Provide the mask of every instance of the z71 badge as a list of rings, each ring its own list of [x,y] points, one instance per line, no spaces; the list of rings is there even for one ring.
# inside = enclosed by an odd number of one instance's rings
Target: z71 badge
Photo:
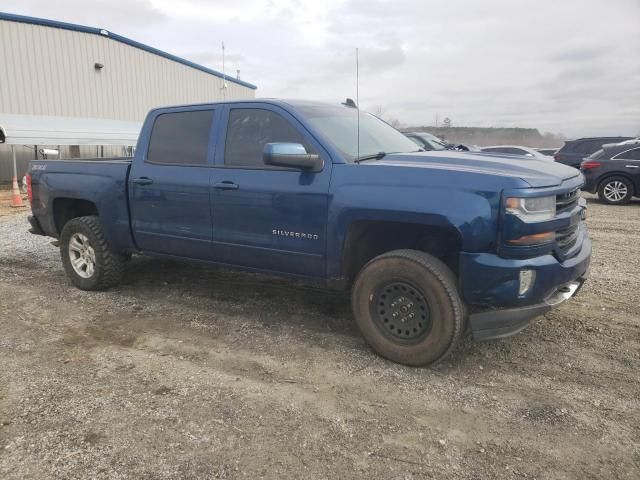
[[[298,232],[276,229],[272,229],[272,235],[276,236],[294,238],[317,240],[319,239],[319,235],[315,234]]]

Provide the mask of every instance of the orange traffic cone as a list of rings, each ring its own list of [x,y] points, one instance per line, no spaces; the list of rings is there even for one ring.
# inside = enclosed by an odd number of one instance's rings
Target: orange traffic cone
[[[11,206],[14,207],[23,207],[25,206],[23,202],[22,198],[18,185],[17,177],[13,175],[12,188],[12,202]]]

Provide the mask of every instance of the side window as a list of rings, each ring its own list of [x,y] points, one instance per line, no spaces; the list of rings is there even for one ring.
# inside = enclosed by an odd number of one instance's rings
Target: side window
[[[616,159],[625,160],[640,160],[640,148],[638,148],[619,154],[620,155],[616,157]]]
[[[600,149],[603,143],[604,142],[598,140],[594,141],[585,141],[580,143],[576,148],[576,152],[582,154],[589,155],[594,152]]]
[[[505,149],[509,154],[518,155],[522,156],[527,154],[528,152],[525,151],[517,148],[507,148]]]
[[[574,153],[580,153],[585,154],[587,153],[590,142],[584,141],[579,143],[575,146]]]
[[[486,152],[493,153],[503,153],[500,148],[483,148],[482,150]]]
[[[146,162],[160,164],[206,165],[209,137],[213,120],[214,110],[199,110],[183,112],[167,113],[159,115],[154,122]]]
[[[228,126],[226,135],[224,164],[228,165],[259,168],[278,168],[264,165],[263,154],[264,147],[267,143],[284,142],[303,144],[309,153],[311,153],[310,147],[304,142],[302,134],[295,129],[291,123],[275,112],[259,109],[232,109],[229,114]]]

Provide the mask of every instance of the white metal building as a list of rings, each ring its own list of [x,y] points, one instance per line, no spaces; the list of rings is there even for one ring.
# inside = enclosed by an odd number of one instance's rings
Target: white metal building
[[[0,12],[0,123],[4,114],[83,118],[141,122],[151,108],[159,106],[236,99],[254,98],[256,86],[102,29]],[[0,145],[0,182],[11,178],[10,148]],[[34,159],[34,145],[18,148],[19,175],[24,171],[29,160]],[[63,151],[63,156],[76,155],[79,149]],[[93,148],[88,154],[96,155]]]

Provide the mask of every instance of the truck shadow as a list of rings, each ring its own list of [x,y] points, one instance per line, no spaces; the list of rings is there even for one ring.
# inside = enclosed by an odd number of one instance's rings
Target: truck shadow
[[[136,256],[131,261],[124,280],[127,293],[151,303],[160,298],[178,306],[184,305],[186,309],[201,309],[205,314],[210,312],[235,318],[244,317],[246,322],[256,322],[262,326],[277,329],[283,327],[292,332],[298,331],[301,335],[296,335],[300,342],[318,344],[317,334],[334,334],[339,344],[344,343],[338,338],[343,337],[351,349],[366,351],[372,356],[370,360],[380,357],[364,342],[352,316],[349,292],[335,291],[303,282],[279,277],[222,268]],[[496,348],[496,342],[478,344],[466,336],[446,362],[440,364],[435,368],[443,374],[469,361],[467,351],[476,351],[476,357]],[[324,343],[324,348],[332,349],[332,342]],[[400,368],[414,368],[397,365]]]
[[[352,317],[349,293],[331,290],[304,282],[266,275],[210,266],[134,256],[129,265],[124,280],[130,292],[141,298],[150,295],[154,298],[158,296],[169,297],[175,302],[193,306],[194,302],[205,310],[224,314],[257,316],[263,324],[289,323],[319,331],[329,330],[348,335],[360,336]]]

